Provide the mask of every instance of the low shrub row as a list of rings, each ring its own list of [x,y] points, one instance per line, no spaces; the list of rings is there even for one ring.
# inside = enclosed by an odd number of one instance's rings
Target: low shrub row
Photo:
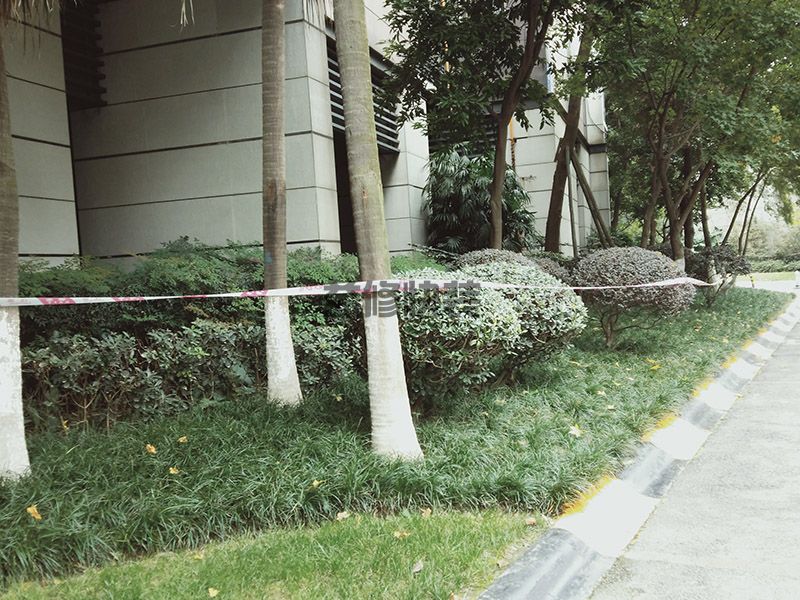
[[[800,271],[800,259],[792,260],[783,259],[775,257],[751,257],[749,261],[753,272],[789,272]]]
[[[263,354],[264,340],[263,309],[258,299],[182,301],[26,309],[23,313],[23,369],[29,425],[38,429],[51,428],[67,421],[74,423],[110,423],[122,417],[168,415],[203,403],[218,402],[267,384]],[[518,257],[517,262],[476,262],[460,271],[441,271],[441,266],[419,255],[395,260],[394,270],[405,268],[404,278],[458,280],[476,279],[549,286],[544,290],[504,291],[489,290],[423,291],[400,295],[397,303],[410,390],[422,409],[432,409],[438,396],[477,390],[490,383],[508,380],[519,366],[545,357],[562,348],[584,327],[586,312],[580,299],[526,258],[509,252],[505,258]],[[126,272],[91,261],[50,269],[26,268],[22,274],[22,294],[133,295],[189,293],[258,288],[261,269],[252,248],[231,248],[216,250],[179,240]],[[301,383],[307,388],[330,384],[347,376],[366,373],[359,295],[292,298],[293,334]],[[304,251],[289,255],[289,285],[306,285],[358,280],[357,261],[351,256],[322,257],[319,253]]]
[[[23,348],[23,376],[26,414],[30,426],[38,431],[84,424],[109,424],[121,418],[167,416],[195,407],[204,407],[229,400],[231,395],[252,392],[267,382],[264,354],[265,328],[259,325],[198,319],[190,325],[176,329],[153,329],[141,340],[126,332],[110,331],[96,337],[57,332],[47,338],[40,338]],[[338,380],[354,372],[354,362],[360,355],[360,345],[343,332],[341,327],[326,325],[313,326],[308,322],[298,321],[292,328],[298,364],[298,373],[304,386],[309,387]]]
[[[564,286],[565,280],[581,286],[642,284],[683,274],[666,256],[638,248],[618,248],[598,251],[581,260],[571,273],[551,256],[526,256],[508,251],[480,250],[463,255],[448,269],[420,255],[395,260],[397,276],[417,279],[473,280],[530,286],[517,289],[429,290],[397,295],[397,306],[409,389],[420,410],[430,411],[446,396],[480,390],[488,385],[510,381],[524,364],[544,359],[561,350],[586,326],[586,302],[598,314],[609,345],[613,344],[620,317],[631,308],[645,308],[660,314],[675,314],[690,305],[694,291],[691,286],[584,292],[582,298]],[[23,313],[23,369],[29,425],[48,429],[63,422],[106,423],[134,415],[149,417],[170,414],[204,403],[220,402],[266,384],[263,353],[264,342],[263,305],[257,299],[185,301],[26,309]],[[260,288],[261,266],[253,248],[210,249],[180,239],[127,272],[91,262],[45,270],[28,268],[22,273],[23,294],[133,295],[216,292],[222,290]],[[359,295],[292,298],[293,333],[300,379],[306,388],[330,385],[345,377],[366,374]],[[304,251],[289,255],[289,285],[306,285],[358,280],[357,261],[353,256],[322,257],[318,252]]]

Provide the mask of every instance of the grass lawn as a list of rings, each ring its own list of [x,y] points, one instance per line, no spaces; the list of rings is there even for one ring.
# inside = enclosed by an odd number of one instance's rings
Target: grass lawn
[[[477,394],[456,393],[441,400],[437,413],[421,420],[417,429],[427,460],[410,464],[385,461],[370,454],[367,401],[363,383],[312,393],[302,408],[290,410],[269,406],[259,397],[208,405],[205,410],[145,423],[118,424],[110,432],[71,430],[38,435],[29,440],[34,474],[17,484],[0,485],[0,576],[6,582],[53,577],[124,558],[206,546],[201,560],[186,552],[115,565],[48,587],[15,583],[8,594],[13,598],[165,598],[196,597],[210,586],[231,597],[439,597],[483,583],[506,546],[533,534],[524,524],[528,513],[558,514],[564,505],[601,476],[616,469],[648,427],[688,399],[692,389],[788,302],[789,295],[734,288],[710,310],[699,304],[679,317],[654,321],[638,317],[652,329],[623,331],[616,350],[607,350],[594,322],[570,350],[524,372],[515,386]],[[25,509],[35,504],[42,518],[36,521]],[[417,560],[423,560],[422,572],[410,574]],[[353,515],[337,523],[336,515],[344,510]],[[434,515],[425,519],[420,511],[430,508]]]
[[[488,583],[499,564],[505,564],[507,546],[532,538],[536,529],[526,526],[523,516],[493,511],[479,513],[434,513],[426,517],[419,513],[381,518],[357,515],[342,521],[328,522],[318,527],[291,528],[256,536],[245,536],[226,542],[208,545],[201,550],[159,555],[90,571],[84,575],[50,583],[45,587],[31,583],[15,585],[5,598],[23,600],[42,598],[81,600],[92,598],[171,600],[207,598],[217,590],[217,597],[255,600],[295,598],[391,598],[396,599],[447,598],[471,585]]]
[[[760,281],[775,281],[794,280],[795,278],[794,272],[765,272],[763,273],[755,272],[750,274],[755,280]],[[743,276],[746,278],[749,276]]]

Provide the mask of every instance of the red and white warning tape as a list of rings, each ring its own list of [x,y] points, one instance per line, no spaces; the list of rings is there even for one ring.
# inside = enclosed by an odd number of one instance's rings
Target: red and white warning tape
[[[274,289],[208,294],[152,296],[84,297],[34,297],[30,298],[8,297],[0,297],[0,307],[56,306],[113,303],[126,303],[165,300],[185,300],[190,299],[239,298],[315,296],[354,293],[360,294],[430,290],[506,289],[570,289],[576,291],[585,291],[634,288],[671,287],[689,284],[699,287],[713,285],[690,277],[680,277],[661,281],[633,285],[589,286],[570,287],[566,286],[526,285],[471,281],[394,279],[377,281],[366,281]]]

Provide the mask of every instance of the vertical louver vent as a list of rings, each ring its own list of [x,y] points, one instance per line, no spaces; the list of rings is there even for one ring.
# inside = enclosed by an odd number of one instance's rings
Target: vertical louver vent
[[[335,42],[329,38],[327,48],[333,128],[344,131],[344,116],[340,72],[335,47]],[[377,136],[379,151],[383,153],[399,153],[398,126],[396,115],[380,106],[376,101],[374,105]],[[373,94],[377,100],[383,74],[379,68],[372,66],[372,78]]]
[[[78,2],[64,2],[61,19],[66,92],[69,112],[106,105],[103,96],[106,90],[101,83],[105,77],[101,72],[104,64],[101,59],[102,51],[100,41],[97,0],[82,0]]]

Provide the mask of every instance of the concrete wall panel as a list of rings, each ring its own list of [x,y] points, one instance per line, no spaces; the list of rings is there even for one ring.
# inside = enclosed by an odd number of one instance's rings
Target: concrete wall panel
[[[66,146],[70,144],[66,102],[64,92],[9,77],[8,82],[12,135],[61,144]]]
[[[14,139],[13,144],[17,173],[17,187],[20,195],[51,199],[74,200],[73,182],[71,161],[69,148],[42,143],[19,139]]]
[[[24,197],[20,196],[19,202],[20,226],[20,253],[30,255],[45,254],[66,256],[77,253],[78,241],[77,236],[75,206],[73,202]]]
[[[148,203],[214,196],[227,196],[235,194],[261,193],[261,142],[257,141],[215,145],[177,150],[128,155],[104,159],[79,161],[75,163],[76,182],[80,193],[80,209]]]
[[[194,19],[188,26],[180,27],[180,6],[178,2],[159,0],[138,0],[134,2],[119,1],[100,4],[100,18],[103,28],[103,46],[105,52],[118,52],[152,45],[165,44],[261,26],[261,2],[257,0],[193,0]]]
[[[106,99],[110,103],[130,101],[259,83],[261,79],[261,31],[247,31],[240,34],[187,41],[183,43],[153,47],[117,54],[109,55],[104,58],[107,90]]]
[[[185,235],[212,245],[225,245],[228,240],[247,242],[261,241],[261,193],[241,196],[204,198],[202,199],[116,207],[102,210],[82,210],[80,214],[81,230],[87,229],[93,232],[92,236],[84,240],[83,249],[85,253],[96,256],[119,255],[147,252],[159,247],[163,242]]]
[[[59,36],[44,32],[12,21],[7,27],[4,37],[4,44],[6,65],[9,76],[51,87],[60,90],[64,91],[64,80],[63,57],[61,49],[61,40]]]

